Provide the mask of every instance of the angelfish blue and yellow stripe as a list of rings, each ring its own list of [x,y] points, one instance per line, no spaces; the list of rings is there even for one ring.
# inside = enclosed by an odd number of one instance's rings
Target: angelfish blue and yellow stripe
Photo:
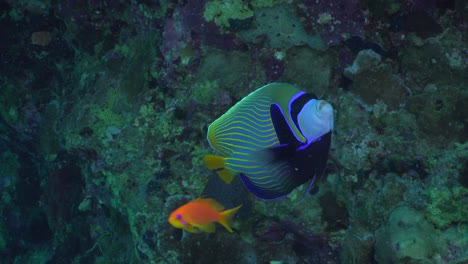
[[[210,170],[215,170],[225,182],[230,183],[236,175],[240,177],[247,189],[259,197],[265,199],[274,199],[288,194],[295,188],[314,178],[322,173],[327,161],[333,126],[333,108],[323,100],[317,100],[315,96],[304,92],[292,85],[283,83],[273,83],[261,87],[244,98],[211,124],[208,129],[208,141],[215,150],[219,151],[222,156],[208,155],[203,159]]]

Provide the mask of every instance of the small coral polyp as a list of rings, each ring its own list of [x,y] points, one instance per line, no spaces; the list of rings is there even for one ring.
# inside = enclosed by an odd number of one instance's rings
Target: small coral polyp
[[[209,2],[205,5],[204,18],[208,21],[213,21],[217,25],[226,29],[230,27],[230,23],[229,20],[234,19],[243,20],[252,17],[254,14],[252,10],[242,1],[234,0],[216,0]]]

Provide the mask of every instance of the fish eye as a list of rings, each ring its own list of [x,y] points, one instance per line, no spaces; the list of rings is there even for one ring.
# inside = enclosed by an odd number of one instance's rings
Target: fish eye
[[[179,221],[182,225],[187,226],[189,225],[188,222],[187,222],[182,219],[182,215],[180,214],[176,214],[175,218],[178,220],[179,220]]]

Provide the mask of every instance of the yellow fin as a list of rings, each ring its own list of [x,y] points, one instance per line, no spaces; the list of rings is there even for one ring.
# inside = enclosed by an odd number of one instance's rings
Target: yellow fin
[[[199,233],[200,231],[200,229],[199,228],[192,225],[187,225],[189,226],[184,226],[183,229],[184,230],[191,233]]]
[[[206,155],[203,159],[203,160],[205,164],[208,168],[210,170],[224,169],[224,157],[219,156],[215,155]]]
[[[219,156],[215,155],[208,155],[203,158],[203,160],[205,164],[208,168],[210,170],[215,170],[219,176],[224,182],[228,184],[232,182],[235,176],[224,167],[224,157]]]
[[[239,206],[234,208],[221,212],[221,216],[219,222],[222,225],[230,232],[233,233],[233,231],[229,224],[237,211],[241,208],[242,205]]]
[[[235,176],[231,173],[225,169],[222,170],[218,171],[217,172],[218,175],[225,183],[230,184],[232,182]]]
[[[205,232],[212,233],[214,232],[216,228],[214,223],[208,223],[206,224],[196,225],[197,228]]]

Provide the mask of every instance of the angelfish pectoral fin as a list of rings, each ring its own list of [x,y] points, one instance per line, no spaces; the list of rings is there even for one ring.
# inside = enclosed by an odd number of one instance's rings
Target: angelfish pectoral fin
[[[251,155],[254,160],[261,164],[266,165],[271,165],[276,164],[282,162],[286,162],[292,158],[293,158],[295,153],[295,149],[292,145],[288,144],[282,144],[284,145],[275,146],[265,149],[260,150],[255,152]]]
[[[313,178],[311,179],[309,184],[306,190],[303,194],[297,205],[299,205],[309,193],[311,189],[316,178],[317,174],[314,174]]]
[[[203,158],[204,163],[209,168],[207,169],[215,171],[218,175],[224,182],[228,184],[232,182],[235,176],[225,168],[224,163],[224,157],[213,155],[208,155]]]

